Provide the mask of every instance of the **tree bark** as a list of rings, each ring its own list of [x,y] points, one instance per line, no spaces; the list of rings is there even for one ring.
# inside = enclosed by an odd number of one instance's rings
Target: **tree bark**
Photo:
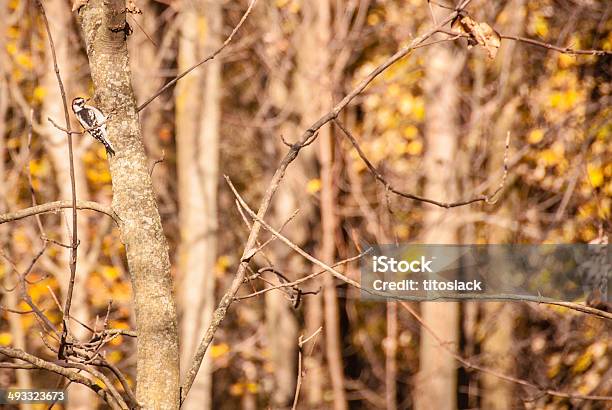
[[[179,259],[179,268],[181,275],[181,357],[186,368],[194,355],[198,342],[209,325],[215,304],[214,293],[214,270],[216,258],[218,221],[217,216],[217,194],[221,96],[221,61],[216,59],[211,61],[197,73],[193,73],[179,82],[176,97],[176,107],[180,226],[182,242]],[[219,46],[222,26],[222,12],[220,0],[212,0],[194,4],[184,3],[181,12],[181,34],[179,54],[179,71],[186,69]],[[181,408],[188,409],[212,409],[212,363],[207,353],[188,397]],[[205,31],[198,29],[204,20]]]
[[[113,185],[113,196],[112,207],[120,219],[121,238],[126,248],[127,260],[133,288],[137,330],[137,398],[145,409],[179,409],[179,362],[177,322],[167,242],[163,232],[141,136],[138,114],[130,78],[130,71],[126,40],[125,2],[120,0],[91,0],[78,11],[85,40],[98,107],[104,112],[113,116],[107,121],[109,137],[117,152],[109,161]]]
[[[300,103],[304,110],[303,118],[309,123],[318,115],[332,106],[332,81],[330,72],[332,59],[329,52],[331,37],[332,16],[331,3],[327,0],[320,0],[319,2],[305,5],[303,27],[305,31],[301,33],[301,41],[297,42],[301,52],[301,76],[307,80],[302,82],[304,87],[301,91],[304,98]],[[336,217],[333,163],[334,144],[331,127],[325,127],[320,132],[318,143],[318,157],[320,166],[321,190],[320,197],[321,241],[318,253],[321,260],[327,263],[333,263],[336,253],[336,230],[338,222]],[[337,410],[347,409],[347,402],[344,384],[344,367],[342,353],[342,335],[340,331],[339,308],[334,278],[327,274],[323,280],[323,309],[325,336],[325,351],[333,396],[333,407]],[[315,27],[314,36],[311,27]]]
[[[453,52],[452,46],[440,44],[429,49],[425,80],[426,108],[426,131],[427,151],[425,161],[427,180],[424,197],[432,198],[446,196],[450,200],[456,197],[453,163],[458,145],[458,115],[459,95],[457,79],[464,62],[463,56]],[[415,395],[415,409],[420,410],[436,409],[441,410],[456,410],[457,398],[456,386],[457,382],[456,364],[453,358],[444,352],[429,332],[422,331],[420,343],[420,367]],[[424,302],[421,306],[422,316],[424,320],[447,345],[457,349],[459,338],[459,306],[457,302]],[[457,225],[451,211],[429,205],[425,217],[425,228],[424,242],[428,244],[450,244],[457,243]]]

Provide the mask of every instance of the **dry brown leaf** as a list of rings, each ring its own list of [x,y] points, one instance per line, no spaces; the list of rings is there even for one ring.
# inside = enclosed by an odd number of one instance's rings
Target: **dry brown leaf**
[[[83,6],[87,4],[88,2],[88,0],[75,0],[72,7],[72,12],[77,11]]]
[[[135,0],[127,0],[126,5],[126,11],[131,14],[142,14],[142,10],[138,8],[134,1]]]
[[[468,48],[478,44],[484,47],[487,51],[489,58],[494,59],[501,45],[501,37],[497,32],[486,23],[482,22],[482,23],[477,22],[468,15],[463,15],[454,19],[451,25],[451,28],[456,31],[467,34],[471,37],[468,38]]]

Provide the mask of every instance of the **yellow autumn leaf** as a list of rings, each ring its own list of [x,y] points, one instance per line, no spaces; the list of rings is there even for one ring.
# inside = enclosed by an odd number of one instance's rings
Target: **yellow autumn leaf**
[[[124,321],[118,320],[111,320],[109,324],[111,328],[122,329],[129,329],[129,324]]]
[[[558,375],[561,369],[561,367],[560,363],[557,363],[553,365],[549,367],[549,368],[547,371],[547,375],[549,379],[552,379]]]
[[[556,164],[559,160],[559,159],[556,153],[551,149],[542,150],[538,157],[540,163],[544,165],[545,166],[551,166]]]
[[[91,169],[87,169],[86,174],[87,178],[92,182],[101,184],[110,182],[111,178],[110,174],[107,169],[99,170]],[[105,152],[103,147],[102,146],[101,150],[101,152]]]
[[[587,168],[588,174],[588,176],[590,183],[593,187],[597,188],[603,185],[604,179],[604,175],[601,168],[592,164],[588,164]]]
[[[228,345],[224,343],[220,343],[222,344],[217,344],[212,346],[211,349],[211,357],[214,359],[218,358],[226,354],[230,351],[229,345]]]
[[[228,255],[223,255],[219,256],[215,264],[215,270],[220,273],[222,273],[226,272],[231,263],[230,259]]]
[[[542,141],[543,137],[544,137],[545,133],[543,129],[533,129],[529,134],[527,139],[530,144],[536,144]]]
[[[230,394],[233,396],[240,396],[244,394],[244,387],[243,383],[235,383],[231,385],[230,390]]]
[[[292,1],[288,8],[289,12],[293,14],[297,14],[300,11],[301,7],[300,3],[296,1]]]
[[[417,127],[413,125],[409,125],[404,128],[402,133],[405,138],[410,140],[417,136],[418,132],[418,131]]]
[[[49,169],[48,164],[46,161],[42,160],[31,160],[29,163],[29,168],[32,175],[40,177],[40,176],[44,176],[48,173]]]
[[[12,336],[10,333],[6,332],[2,332],[1,334],[0,332],[0,345],[4,346],[8,346],[11,345],[12,341]]]
[[[34,101],[38,102],[42,102],[47,94],[47,92],[46,88],[41,86],[36,86],[33,92],[33,97]]]
[[[111,297],[114,301],[121,302],[130,302],[132,298],[131,286],[127,283],[121,282],[112,286],[111,291]]]
[[[380,22],[380,18],[377,13],[372,13],[368,15],[367,20],[368,25],[372,26],[376,25]]]
[[[558,57],[558,64],[560,68],[568,68],[575,64],[577,60],[575,56],[561,53]]]
[[[16,44],[12,42],[11,42],[6,45],[6,49],[9,55],[14,55],[16,54],[18,49],[17,48]]]
[[[33,284],[28,287],[28,294],[35,303],[39,302],[42,296],[49,294],[49,290],[47,288],[48,282],[45,280]]]
[[[107,343],[112,346],[118,346],[122,344],[123,342],[123,336],[116,336]]]
[[[14,39],[18,38],[19,36],[19,30],[15,27],[9,27],[7,30],[7,37]]]
[[[254,394],[258,392],[258,386],[256,383],[250,382],[248,383],[246,383],[246,388],[250,393]]]
[[[413,109],[414,105],[413,98],[410,94],[405,94],[400,98],[398,106],[400,113],[407,115],[411,113]]]
[[[417,99],[415,99],[415,104],[413,110],[413,116],[416,120],[421,121],[424,119],[425,115],[425,106],[424,102],[421,97]]]
[[[101,272],[102,276],[109,280],[109,281],[113,281],[119,277],[120,276],[120,272],[118,268],[113,266],[106,265],[102,267]]]
[[[16,62],[23,67],[27,69],[29,69],[33,68],[33,63],[31,57],[23,53],[19,53],[16,57]]]
[[[123,357],[123,354],[119,351],[114,350],[108,353],[107,352],[106,358],[108,361],[114,364],[119,362]]]
[[[308,181],[306,188],[306,191],[310,194],[314,194],[321,190],[321,180],[317,178]]]
[[[573,367],[572,368],[572,373],[576,374],[581,373],[588,369],[592,363],[593,356],[591,351],[587,351],[581,356],[577,359]]]
[[[396,226],[394,230],[396,234],[400,239],[406,239],[408,238],[410,234],[410,230],[409,226],[403,224]]]
[[[533,26],[533,30],[535,34],[539,35],[541,37],[546,37],[549,31],[548,24],[546,20],[543,16],[536,16],[534,20]]]
[[[411,141],[406,147],[406,152],[410,155],[418,155],[422,153],[423,147],[423,143],[419,140],[414,140],[416,141]]]
[[[396,97],[401,93],[401,89],[399,85],[397,84],[391,84],[387,89],[387,94],[391,97]]]

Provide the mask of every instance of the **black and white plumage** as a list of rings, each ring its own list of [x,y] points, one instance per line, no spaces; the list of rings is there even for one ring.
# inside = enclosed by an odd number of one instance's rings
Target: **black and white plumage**
[[[109,141],[105,122],[107,118],[100,110],[95,107],[86,104],[86,100],[81,97],[77,97],[72,102],[72,108],[80,124],[86,129],[88,133],[98,141],[103,144],[108,155],[111,156],[115,155],[115,151],[112,145]]]

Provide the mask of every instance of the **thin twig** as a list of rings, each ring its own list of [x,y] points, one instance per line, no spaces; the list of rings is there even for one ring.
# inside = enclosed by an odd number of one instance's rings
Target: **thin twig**
[[[0,257],[4,258],[11,266],[18,276],[17,285],[19,287],[20,295],[23,300],[31,309],[35,313],[35,317],[39,320],[42,328],[54,333],[55,335],[59,335],[59,333],[53,324],[36,305],[28,293],[27,288],[27,283],[26,279],[34,267],[37,262],[47,249],[47,243],[43,241],[43,245],[39,251],[34,257],[24,272],[20,272],[15,264],[6,256],[2,250],[0,250]]]
[[[57,212],[65,208],[73,208],[73,203],[69,200],[65,200],[63,201],[58,201],[50,202],[8,213],[0,214],[0,224],[9,222],[44,213]],[[114,211],[109,207],[93,201],[76,201],[76,208],[81,210],[85,209],[99,212],[105,214],[113,219],[119,225],[120,220]]]
[[[492,195],[482,195],[466,200],[448,203],[434,200],[398,190],[391,185],[374,166],[369,160],[350,131],[340,122],[334,118],[334,123],[340,128],[352,144],[367,167],[376,179],[380,181],[384,185],[386,190],[402,197],[435,205],[446,209],[468,205],[474,203],[481,202],[492,203],[492,199],[503,189],[507,175],[507,153],[509,141],[509,132],[506,141],[506,151],[504,157],[504,173],[499,186]]]
[[[554,51],[564,54],[573,55],[596,55],[601,56],[608,55],[612,55],[612,50],[590,49],[573,49],[570,47],[559,47],[552,44],[543,42],[525,37],[509,35],[499,34],[500,38],[524,43]],[[441,29],[437,31],[454,37],[453,39],[464,37],[465,38],[470,38],[471,34],[449,30]]]
[[[304,277],[291,282],[284,283],[274,286],[263,289],[244,296],[236,297],[235,296],[235,300],[242,300],[258,296],[267,292],[272,291],[277,289],[281,289],[289,287],[293,287],[312,279],[326,272],[326,270],[321,270],[314,273],[308,275]],[[370,252],[372,248],[368,248],[367,250],[349,258],[334,263],[331,267],[336,267],[342,265],[344,265],[359,259],[366,255]]]
[[[72,370],[47,361],[18,349],[14,349],[10,347],[0,346],[0,354],[27,362],[39,369],[46,370],[60,375],[74,382],[82,384],[88,387],[92,390],[114,409],[119,409],[111,395],[103,388],[96,383]]]
[[[313,334],[305,339],[303,339],[303,335],[300,335],[298,339],[298,369],[297,376],[296,387],[292,409],[293,410],[297,409],[297,404],[299,399],[299,395],[301,388],[302,381],[305,375],[305,371],[302,370],[303,354],[303,346],[309,341],[317,336],[322,331],[323,327],[319,327]]]
[[[407,302],[400,302],[400,305],[409,312],[434,339],[438,342],[439,346],[461,364],[466,370],[474,369],[504,380],[535,389],[547,395],[569,399],[574,399],[600,401],[612,401],[612,396],[602,396],[584,395],[557,391],[550,389],[543,388],[526,380],[507,375],[493,369],[478,365],[465,358],[455,351],[447,346],[447,343],[439,337],[431,327],[427,325],[414,309]]]
[[[227,47],[235,35],[246,20],[258,0],[251,0],[247,9],[238,23],[220,47],[207,57],[187,69],[172,80],[167,83],[160,89],[137,108],[137,113],[142,110],[154,100],[192,71],[200,66],[213,59]]]
[[[579,50],[573,49],[569,47],[561,47],[555,46],[551,44],[527,38],[518,36],[506,35],[499,35],[503,39],[507,39],[516,41],[540,47],[559,52],[560,53],[574,55],[612,55],[612,50],[597,50],[593,49],[587,50]]]
[[[360,284],[337,271],[332,267],[309,254],[272,227],[261,218],[249,207],[233,185],[230,179],[226,176],[225,178],[231,190],[247,213],[257,222],[272,234],[296,252],[314,264],[319,266],[337,278],[349,284],[361,289]]]
[[[363,92],[368,85],[377,77],[395,63],[410,53],[416,47],[424,42],[456,17],[460,11],[469,4],[471,0],[464,0],[457,8],[443,19],[439,24],[413,40],[410,44],[403,47],[374,69],[363,79],[338,103],[334,106],[332,110],[325,114],[310,126],[302,135],[298,143],[294,144],[288,151],[277,168],[264,194],[257,214],[259,218],[263,218],[269,209],[273,197],[278,189],[288,167],[295,159],[299,153],[302,144],[309,142],[319,129],[338,116],[341,111],[352,102],[355,97]],[[210,324],[199,344],[181,387],[181,403],[185,400],[198,372],[207,350],[211,343],[218,328],[225,317],[229,307],[233,301],[236,294],[242,285],[247,271],[248,262],[241,262],[229,288],[220,301],[214,313]],[[256,221],[252,227],[244,249],[244,256],[255,246],[262,225]]]
[[[254,220],[301,256],[330,273],[338,279],[364,292],[377,296],[401,300],[423,301],[446,300],[508,300],[540,303],[559,306],[586,313],[605,319],[612,320],[612,313],[580,304],[576,303],[559,301],[549,298],[531,296],[525,295],[503,294],[494,294],[490,295],[480,294],[459,294],[451,296],[428,297],[428,296],[404,296],[362,287],[359,283],[347,277],[305,251],[269,225],[249,208],[245,201],[241,198],[229,179],[225,177],[234,194],[238,198],[245,210]]]
[[[149,176],[153,176],[152,175],[157,164],[164,162],[165,158],[165,150],[162,150],[162,154],[161,157],[154,161],[154,162],[151,166],[149,173]]]
[[[65,116],[67,141],[69,154],[69,163],[71,183],[72,203],[72,237],[70,255],[70,276],[68,289],[65,302],[63,322],[64,328],[59,353],[59,359],[63,357],[63,346],[67,335],[70,312],[76,272],[78,241],[77,214],[76,182],[74,166],[73,144],[68,106],[64,85],[62,81],[57,59],[55,47],[45,10],[41,0],[37,0],[48,36],[48,41],[51,49],[54,68],[62,100]]]

